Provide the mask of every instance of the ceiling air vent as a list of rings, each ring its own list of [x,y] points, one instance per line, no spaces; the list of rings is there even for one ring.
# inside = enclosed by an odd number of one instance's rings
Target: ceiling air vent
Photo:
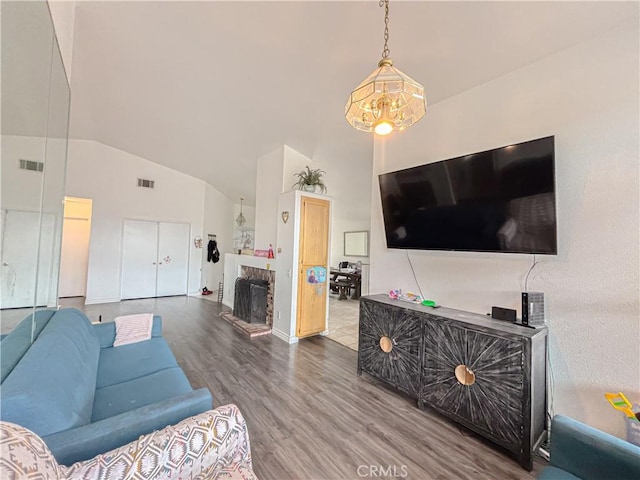
[[[154,183],[156,183],[152,180],[144,179],[140,179],[139,177],[138,182],[138,187],[149,188],[154,188]]]
[[[43,172],[44,167],[44,163],[35,161],[19,159],[20,165],[20,169],[39,172]]]

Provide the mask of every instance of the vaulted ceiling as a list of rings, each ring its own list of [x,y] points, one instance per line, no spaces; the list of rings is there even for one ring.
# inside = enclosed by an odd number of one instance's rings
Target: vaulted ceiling
[[[383,45],[383,11],[376,0],[332,2],[78,2],[73,56],[71,137],[95,140],[205,180],[229,197],[254,199],[256,158],[285,143],[327,168],[348,164],[370,169],[373,143],[371,135],[353,130],[344,119],[344,105],[351,90],[376,67]],[[396,66],[425,86],[429,105],[441,101],[617,27],[637,21],[635,2],[390,2],[390,55]]]

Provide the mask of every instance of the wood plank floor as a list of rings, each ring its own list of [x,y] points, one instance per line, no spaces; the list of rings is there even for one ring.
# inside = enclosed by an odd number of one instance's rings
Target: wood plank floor
[[[248,422],[255,472],[261,480],[392,478],[427,479],[531,479],[544,465],[544,460],[536,459],[533,473],[524,471],[509,454],[429,410],[420,411],[413,401],[365,375],[356,376],[357,352],[324,337],[313,337],[291,346],[271,335],[248,339],[219,317],[219,312],[228,308],[194,297],[171,297],[160,299],[136,300],[110,304],[82,306],[76,299],[62,302],[83,309],[93,321],[101,314],[104,322],[122,314],[153,312],[163,317],[164,335],[194,388],[207,387],[212,391],[215,406],[236,403]]]

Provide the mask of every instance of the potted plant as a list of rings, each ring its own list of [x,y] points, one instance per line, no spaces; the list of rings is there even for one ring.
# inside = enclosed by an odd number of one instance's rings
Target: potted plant
[[[326,193],[327,189],[323,181],[322,177],[325,171],[320,169],[312,169],[308,166],[306,166],[306,170],[302,170],[302,171],[293,175],[299,179],[294,183],[293,187],[309,192],[315,192],[316,188],[319,188],[322,193]]]

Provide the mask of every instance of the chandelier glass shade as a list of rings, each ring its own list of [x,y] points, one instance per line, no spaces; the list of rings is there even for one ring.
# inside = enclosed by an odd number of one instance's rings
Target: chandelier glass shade
[[[359,85],[352,92],[345,106],[345,116],[348,122],[356,129],[367,132],[374,132],[379,135],[384,135],[407,128],[417,122],[426,113],[426,99],[424,89],[419,83],[393,66],[392,60],[388,57],[389,53],[388,44],[388,0],[381,0],[380,5],[385,7],[385,43],[383,53],[377,69],[373,72]]]
[[[240,208],[240,212],[236,219],[236,222],[237,226],[242,227],[246,222],[246,220],[242,212],[242,206],[243,198],[241,198]]]
[[[351,94],[345,108],[345,115],[349,123],[358,130],[384,135],[396,130],[402,130],[412,125],[420,119],[426,113],[426,105],[424,89],[420,84],[394,67],[390,58],[383,58],[379,64],[379,68],[369,75]]]

